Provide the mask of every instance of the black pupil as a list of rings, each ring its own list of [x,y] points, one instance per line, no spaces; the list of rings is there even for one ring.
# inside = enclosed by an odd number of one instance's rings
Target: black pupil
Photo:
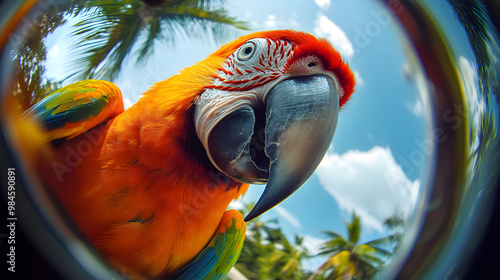
[[[251,53],[253,49],[253,47],[249,46],[245,48],[244,53],[247,55]]]
[[[313,67],[317,66],[316,65],[316,63],[312,62],[310,62],[310,64],[309,62],[307,66],[312,68]]]

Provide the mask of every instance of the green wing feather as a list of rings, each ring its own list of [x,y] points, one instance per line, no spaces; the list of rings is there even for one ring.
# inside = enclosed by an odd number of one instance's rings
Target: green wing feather
[[[246,231],[246,224],[243,218],[239,212],[235,210],[227,210],[224,214],[217,230],[213,238],[204,250],[190,263],[175,275],[174,279],[180,280],[197,279],[223,279],[230,270],[235,264],[240,255],[244,240]]]
[[[71,139],[107,120],[112,118],[124,111],[122,96],[120,91],[117,86],[107,81],[95,80],[85,80],[68,85],[52,93],[37,103],[23,114],[41,124],[47,131],[47,135],[50,140],[61,138]]]

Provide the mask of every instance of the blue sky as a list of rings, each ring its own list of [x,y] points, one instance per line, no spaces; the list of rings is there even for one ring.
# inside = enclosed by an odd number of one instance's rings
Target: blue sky
[[[279,29],[296,29],[329,39],[347,60],[357,77],[358,83],[355,93],[341,113],[332,146],[314,175],[295,193],[277,207],[264,214],[260,219],[266,220],[278,217],[282,228],[289,237],[298,234],[305,236],[307,246],[315,253],[314,247],[325,240],[321,230],[330,230],[345,234],[346,230],[343,221],[350,218],[353,210],[361,216],[363,228],[361,243],[386,236],[387,232],[382,225],[383,220],[398,211],[411,218],[419,201],[429,172],[427,168],[432,160],[432,141],[430,130],[432,123],[426,92],[426,85],[414,56],[398,24],[388,11],[374,1],[354,0],[310,0],[248,1],[238,0],[229,2],[227,9],[230,15],[250,23],[252,31]],[[122,90],[126,106],[133,104],[153,83],[166,79],[185,67],[195,64],[220,47],[217,43],[199,39],[180,39],[174,49],[160,43],[156,43],[154,54],[145,65],[135,66],[134,58],[127,60],[120,75],[115,82]],[[58,79],[65,76],[70,42],[64,39],[67,34],[68,27],[62,27],[47,40],[49,52],[47,61],[48,77]],[[469,49],[459,49],[455,55],[460,56],[465,79],[474,79],[466,76],[474,66]],[[265,186],[252,186],[243,201],[255,203]],[[450,36],[457,40],[466,40],[465,33],[458,31]],[[443,7],[439,7],[442,18],[454,16]],[[313,269],[320,260],[308,264]]]

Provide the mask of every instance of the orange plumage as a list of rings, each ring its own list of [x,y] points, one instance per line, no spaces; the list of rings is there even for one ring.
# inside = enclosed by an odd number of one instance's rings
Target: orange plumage
[[[174,76],[151,87],[137,103],[125,111],[82,134],[59,144],[55,148],[56,160],[42,167],[43,174],[79,228],[98,250],[120,271],[150,278],[168,275],[183,267],[205,247],[213,236],[229,203],[244,194],[249,186],[229,178],[211,163],[194,129],[194,105],[200,95],[218,79],[227,58],[248,40],[254,38],[264,38],[275,41],[286,40],[295,46],[302,45],[292,56],[292,60],[315,54],[321,58],[322,67],[337,77],[342,91],[341,106],[348,100],[354,88],[354,76],[335,50],[325,40],[318,40],[309,34],[292,31],[271,31],[256,33],[242,37],[222,47],[204,60]]]
[[[196,97],[211,80],[217,69],[222,63],[224,57],[212,56],[168,80],[156,84],[133,106],[112,120],[60,145],[57,149],[60,163],[65,163],[71,151],[78,151],[86,143],[92,143],[91,153],[83,157],[80,164],[75,169],[62,174],[62,182],[52,181],[52,185],[78,226],[94,245],[116,266],[131,269],[137,273],[151,277],[175,271],[196,256],[211,239],[229,203],[244,193],[249,185],[236,183],[211,166],[192,129],[192,106]],[[57,173],[45,177],[58,178]],[[97,140],[94,144],[89,141],[90,137]],[[127,222],[135,219],[139,221],[132,223]]]

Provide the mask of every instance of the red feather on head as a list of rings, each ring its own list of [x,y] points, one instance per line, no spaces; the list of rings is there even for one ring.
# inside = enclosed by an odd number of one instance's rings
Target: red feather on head
[[[330,42],[325,39],[319,39],[310,34],[293,30],[273,30],[253,33],[239,38],[234,41],[223,46],[217,51],[212,54],[212,56],[221,56],[226,57],[235,51],[247,41],[256,38],[265,38],[271,40],[278,41],[282,40],[291,42],[294,46],[294,52],[292,56],[289,60],[288,65],[302,58],[313,56],[319,58],[324,69],[334,74],[338,81],[342,91],[340,94],[339,106],[342,107],[350,98],[354,91],[356,82],[355,77],[347,62],[342,57],[338,51],[332,46]]]

